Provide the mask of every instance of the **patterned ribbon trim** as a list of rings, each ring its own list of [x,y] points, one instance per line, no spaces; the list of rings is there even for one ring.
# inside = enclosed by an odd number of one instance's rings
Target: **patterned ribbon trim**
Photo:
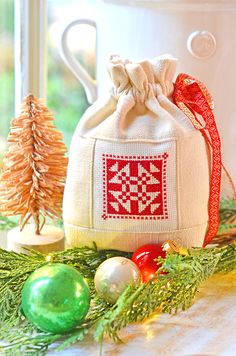
[[[200,130],[209,146],[212,156],[210,185],[209,210],[209,220],[208,231],[205,237],[203,248],[216,236],[219,225],[219,207],[220,197],[221,175],[222,166],[221,149],[221,143],[213,112],[213,102],[210,94],[204,84],[190,76],[182,73],[178,75],[174,87],[173,99],[175,103],[186,115],[189,118],[196,129]],[[202,119],[199,118],[199,114]]]

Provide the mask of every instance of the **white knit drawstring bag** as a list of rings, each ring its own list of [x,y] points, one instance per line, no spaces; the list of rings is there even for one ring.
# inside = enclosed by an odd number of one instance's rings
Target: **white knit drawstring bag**
[[[209,175],[209,152],[203,136],[196,130],[187,116],[172,102],[173,82],[177,60],[168,55],[137,63],[122,60],[119,56],[111,58],[108,68],[112,82],[112,89],[107,98],[101,98],[87,110],[78,125],[71,143],[68,172],[64,196],[63,209],[65,232],[68,244],[72,246],[90,246],[95,242],[99,248],[117,249],[127,251],[133,251],[142,245],[149,243],[162,243],[169,238],[184,246],[202,246],[208,225]]]

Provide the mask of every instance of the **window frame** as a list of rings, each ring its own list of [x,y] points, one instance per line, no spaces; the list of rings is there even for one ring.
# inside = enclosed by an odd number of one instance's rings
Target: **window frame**
[[[47,5],[47,0],[15,0],[14,6],[15,8],[15,37],[14,41],[15,73],[15,112],[18,113],[22,100],[27,94],[31,93],[38,97],[46,98],[47,76]]]

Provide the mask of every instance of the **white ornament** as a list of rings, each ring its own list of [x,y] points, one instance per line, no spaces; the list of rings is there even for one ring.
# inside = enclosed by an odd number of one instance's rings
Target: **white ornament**
[[[99,295],[104,299],[110,303],[115,303],[116,301],[129,284],[138,284],[141,279],[141,274],[139,269],[130,259],[123,257],[112,257],[101,264],[98,268],[95,275],[94,281],[96,290]]]

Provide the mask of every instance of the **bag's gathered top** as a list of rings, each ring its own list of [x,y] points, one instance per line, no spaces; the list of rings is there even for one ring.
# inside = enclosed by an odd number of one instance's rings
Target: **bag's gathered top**
[[[173,84],[177,60],[168,54],[153,59],[136,63],[114,56],[109,60],[108,69],[112,82],[111,91],[88,109],[80,121],[72,140],[67,180],[64,198],[64,219],[67,241],[72,245],[91,245],[94,240],[99,248],[116,248],[121,250],[132,251],[146,243],[164,242],[167,238],[186,246],[201,246],[207,244],[217,232],[219,220],[218,216],[221,174],[221,160],[220,141],[212,110],[212,101],[210,95],[204,85],[188,75],[180,74]]]

